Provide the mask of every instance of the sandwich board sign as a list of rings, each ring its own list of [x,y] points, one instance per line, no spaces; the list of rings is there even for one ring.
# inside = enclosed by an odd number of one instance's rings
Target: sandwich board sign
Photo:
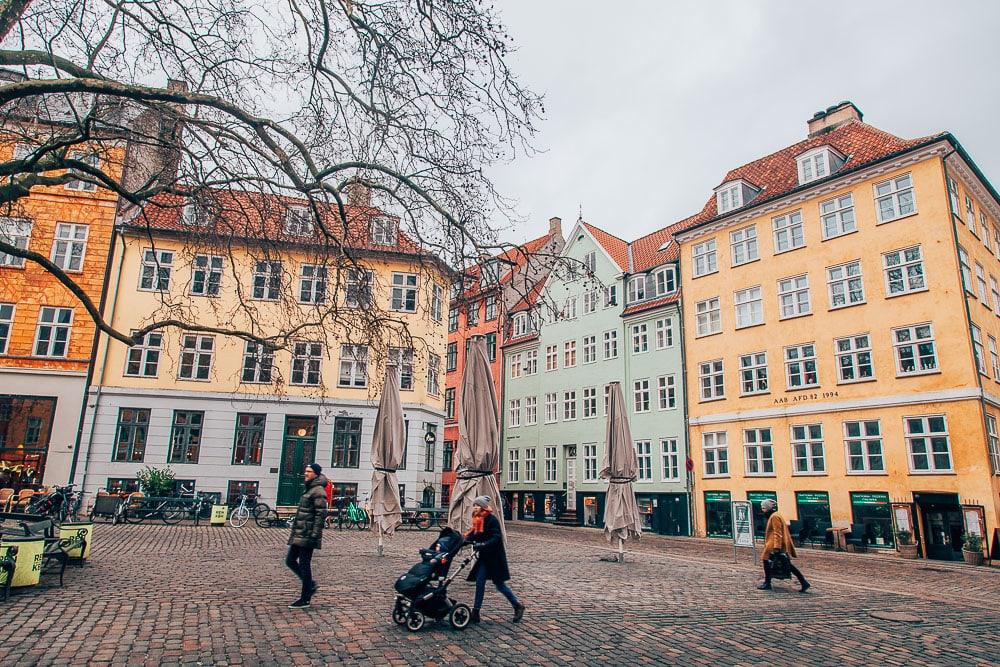
[[[738,547],[750,548],[754,550],[754,558],[755,556],[754,529],[753,522],[752,504],[748,501],[732,501],[734,563],[736,558],[736,551]]]

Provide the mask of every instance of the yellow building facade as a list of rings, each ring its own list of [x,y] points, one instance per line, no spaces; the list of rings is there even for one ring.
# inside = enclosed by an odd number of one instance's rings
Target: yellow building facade
[[[927,558],[959,559],[964,533],[975,532],[991,539],[1000,517],[1000,447],[995,439],[1000,373],[996,339],[1000,336],[1000,258],[1000,214],[996,194],[950,134],[905,141],[864,124],[855,106],[846,102],[812,118],[807,140],[730,172],[702,212],[681,226],[681,264],[696,528],[700,535],[731,535],[731,501],[752,501],[761,531],[760,502],[773,497],[797,534],[810,541],[833,541],[842,527],[870,548],[892,548],[899,530],[913,533]],[[977,235],[964,218],[966,192],[974,211]],[[949,188],[957,191],[959,215],[953,214]]]
[[[199,242],[204,227],[184,227],[186,211],[178,205],[172,214],[120,220],[109,276],[106,315],[116,329],[129,332],[175,316],[207,328],[200,332],[171,327],[153,330],[133,348],[103,337],[98,349],[82,440],[78,481],[89,491],[133,488],[136,472],[146,466],[169,467],[185,486],[235,502],[240,494],[254,495],[270,505],[297,502],[304,465],[320,462],[339,495],[363,498],[371,489],[370,443],[387,360],[399,364],[401,394],[407,427],[407,461],[398,476],[407,505],[439,495],[441,469],[438,437],[443,431],[444,361],[449,271],[438,259],[421,251],[398,230],[396,220],[371,207],[351,208],[351,233],[343,250],[317,247],[304,219],[286,218],[280,209],[298,210],[298,202],[284,199],[278,209],[279,229],[267,240],[220,238],[218,231]],[[212,328],[252,332],[264,338],[278,331],[295,331],[274,349]],[[288,221],[300,226],[290,235]]]

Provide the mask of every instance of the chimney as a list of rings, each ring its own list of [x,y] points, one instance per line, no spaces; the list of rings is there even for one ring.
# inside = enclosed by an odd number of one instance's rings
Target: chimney
[[[808,137],[811,138],[830,131],[850,121],[861,121],[863,117],[862,111],[850,101],[843,101],[824,110],[817,111],[812,118],[807,121],[808,129]]]
[[[359,207],[372,207],[372,193],[370,188],[362,183],[358,182],[352,182],[345,186],[344,191],[346,195],[347,204]]]
[[[549,230],[548,235],[551,236],[556,235],[561,237],[562,234],[561,229],[561,218],[557,217],[553,217],[549,219]]]

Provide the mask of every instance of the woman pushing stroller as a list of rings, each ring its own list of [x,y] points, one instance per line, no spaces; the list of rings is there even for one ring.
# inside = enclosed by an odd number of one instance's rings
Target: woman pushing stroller
[[[480,611],[484,597],[486,581],[492,580],[498,591],[503,594],[512,605],[514,612],[513,622],[518,623],[522,618],[526,609],[506,583],[510,578],[509,569],[499,520],[494,516],[490,496],[478,496],[473,502],[472,527],[466,535],[467,542],[471,542],[478,551],[479,557],[467,580],[476,582],[475,601],[470,620],[474,623],[480,623]]]

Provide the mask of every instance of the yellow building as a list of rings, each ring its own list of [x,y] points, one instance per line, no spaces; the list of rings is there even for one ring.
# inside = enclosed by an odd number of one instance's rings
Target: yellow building
[[[371,488],[370,444],[387,358],[398,363],[407,434],[407,457],[398,479],[407,505],[438,496],[441,468],[436,442],[443,429],[443,359],[446,343],[448,268],[398,230],[398,221],[361,199],[348,206],[348,232],[326,243],[303,201],[245,193],[218,192],[197,205],[170,198],[121,215],[109,276],[106,315],[117,330],[130,331],[172,318],[196,323],[202,330],[154,329],[132,348],[104,337],[98,350],[81,445],[81,470],[77,479],[87,491],[130,488],[140,468],[170,466],[178,480],[233,501],[241,492],[256,495],[269,504],[297,503],[303,467],[314,460],[323,465],[338,495],[365,497]],[[246,331],[265,338],[281,330],[292,334],[275,342],[276,349],[222,331]],[[331,210],[322,212],[326,229],[338,229]]]
[[[913,140],[900,139],[866,124],[856,106],[846,101],[811,118],[808,139],[730,171],[701,212],[679,225],[690,431],[695,480],[693,501],[699,535],[730,535],[730,501],[752,500],[760,532],[759,502],[772,496],[801,536],[821,541],[835,537],[827,528],[849,528],[870,547],[893,547],[897,530],[913,532],[927,558],[959,559],[963,533],[976,531],[991,538],[1000,518],[1000,452],[996,426],[1000,405],[1000,319],[1000,206],[998,196],[954,137],[946,133]]]

